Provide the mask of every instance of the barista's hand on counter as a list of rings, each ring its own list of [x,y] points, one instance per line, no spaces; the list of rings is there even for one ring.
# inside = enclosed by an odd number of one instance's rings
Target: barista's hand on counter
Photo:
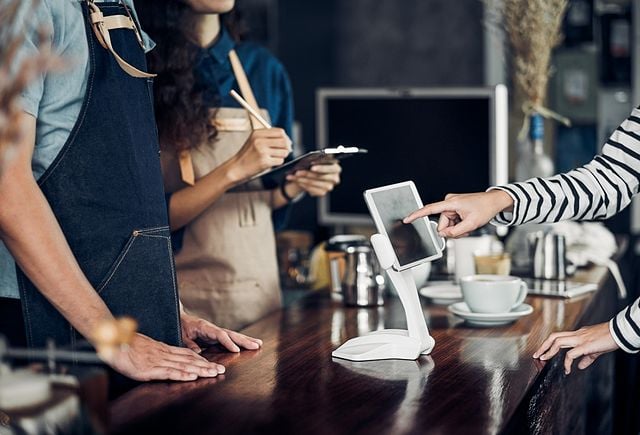
[[[298,189],[300,194],[303,191],[315,197],[322,196],[333,190],[336,185],[340,183],[340,174],[342,169],[338,162],[330,164],[321,164],[312,166],[309,170],[300,170],[287,176],[287,181]]]
[[[269,129],[257,129],[253,131],[243,146],[237,154],[228,161],[229,167],[230,177],[236,182],[242,181],[263,171],[283,164],[285,158],[290,154],[290,140],[284,130],[280,128],[271,128]]]
[[[438,229],[440,236],[453,238],[464,237],[474,230],[489,223],[499,212],[511,210],[514,201],[508,194],[501,190],[492,190],[485,192],[466,194],[446,194],[445,201],[429,204],[411,214],[402,221],[406,223],[410,223],[419,218],[435,214],[440,214]]]
[[[182,330],[182,337],[185,345],[195,352],[202,352],[195,340],[213,344],[217,342],[232,352],[240,352],[240,347],[250,350],[258,350],[262,345],[262,341],[236,332],[219,327],[203,319],[190,315],[183,311],[181,314]]]
[[[210,362],[190,349],[179,347],[170,346],[137,333],[127,348],[116,352],[111,359],[106,362],[117,371],[132,379],[140,381],[160,380],[191,381],[201,377],[214,377],[225,372],[224,366]]]
[[[570,374],[573,361],[579,358],[578,368],[582,370],[589,366],[601,355],[619,348],[612,336],[609,329],[609,324],[606,322],[600,324],[584,327],[576,331],[569,331],[553,333],[544,341],[540,347],[532,356],[541,360],[549,360],[563,348],[573,348],[566,353],[564,362],[565,374]]]

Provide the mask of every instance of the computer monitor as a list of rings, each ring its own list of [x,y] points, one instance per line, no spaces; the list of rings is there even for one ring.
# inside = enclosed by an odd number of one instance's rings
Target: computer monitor
[[[372,224],[363,196],[364,190],[413,179],[425,204],[443,199],[446,194],[483,191],[490,185],[501,184],[508,182],[508,104],[506,86],[499,85],[491,88],[415,88],[411,89],[349,88],[322,88],[317,90],[317,145],[319,149],[340,145],[368,148],[368,154],[343,160],[342,182],[328,195],[319,200],[318,219],[321,225],[367,225]]]

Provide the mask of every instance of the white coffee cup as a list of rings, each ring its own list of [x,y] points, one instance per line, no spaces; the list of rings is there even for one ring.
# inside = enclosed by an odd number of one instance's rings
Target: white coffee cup
[[[527,295],[527,286],[520,278],[512,276],[496,275],[471,275],[461,278],[460,283],[464,301],[472,312],[481,313],[505,313],[510,311],[523,303]]]

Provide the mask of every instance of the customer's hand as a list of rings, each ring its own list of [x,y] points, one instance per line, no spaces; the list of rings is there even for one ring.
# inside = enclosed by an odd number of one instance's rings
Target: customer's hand
[[[197,340],[210,344],[219,343],[231,352],[239,352],[241,347],[248,350],[258,350],[262,345],[262,340],[254,338],[229,330],[219,327],[203,319],[188,314],[183,311],[181,314],[182,332],[182,336],[184,344],[195,352],[202,352],[196,341]]]
[[[342,169],[338,162],[330,164],[320,164],[312,166],[309,170],[300,170],[287,176],[287,181],[292,184],[297,188],[298,193],[306,192],[315,197],[323,196],[334,189],[335,186],[340,183],[340,174]],[[295,194],[290,196],[297,196],[297,192]]]
[[[116,351],[110,359],[106,361],[109,365],[122,374],[132,379],[140,381],[160,380],[191,381],[201,377],[209,378],[225,372],[224,366],[208,361],[200,355],[189,349],[178,347],[170,346],[137,333],[127,347]]]
[[[603,323],[591,326],[584,327],[576,331],[570,331],[553,333],[545,340],[537,351],[532,356],[541,360],[548,360],[558,353],[561,348],[573,348],[566,353],[564,363],[565,373],[570,374],[573,361],[579,358],[578,368],[582,370],[589,366],[601,355],[619,348],[611,335],[608,323]]]
[[[409,223],[419,218],[435,214],[440,214],[438,230],[440,236],[454,238],[467,236],[472,231],[490,222],[498,213],[511,209],[513,202],[512,198],[502,190],[492,190],[487,192],[464,194],[447,194],[444,201],[426,205],[422,208],[412,213],[403,220],[404,223]]]
[[[241,149],[230,161],[230,171],[232,179],[236,181],[242,181],[263,171],[282,164],[290,152],[290,140],[283,129],[277,128],[271,128],[269,129],[257,129],[253,131]]]

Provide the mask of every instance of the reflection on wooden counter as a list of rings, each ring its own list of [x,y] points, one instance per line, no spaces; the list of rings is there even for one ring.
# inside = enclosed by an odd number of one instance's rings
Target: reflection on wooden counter
[[[576,371],[566,378],[558,358],[545,365],[531,358],[534,350],[550,333],[608,320],[616,311],[616,289],[605,268],[594,268],[576,278],[599,284],[598,292],[569,300],[529,297],[526,301],[534,307],[534,313],[509,326],[483,329],[470,328],[442,307],[425,305],[425,315],[436,344],[433,354],[415,361],[378,361],[357,363],[331,358],[331,352],[349,338],[383,328],[405,328],[401,304],[392,297],[383,308],[346,308],[330,299],[327,293],[315,294],[265,318],[242,332],[264,339],[262,350],[230,354],[211,348],[204,355],[227,366],[227,373],[219,378],[183,384],[167,383],[142,385],[115,400],[111,407],[111,426],[114,433],[287,433],[295,434],[388,433],[462,433],[533,432],[580,433],[582,428],[610,428],[612,413],[613,355],[605,355],[586,371]]]

